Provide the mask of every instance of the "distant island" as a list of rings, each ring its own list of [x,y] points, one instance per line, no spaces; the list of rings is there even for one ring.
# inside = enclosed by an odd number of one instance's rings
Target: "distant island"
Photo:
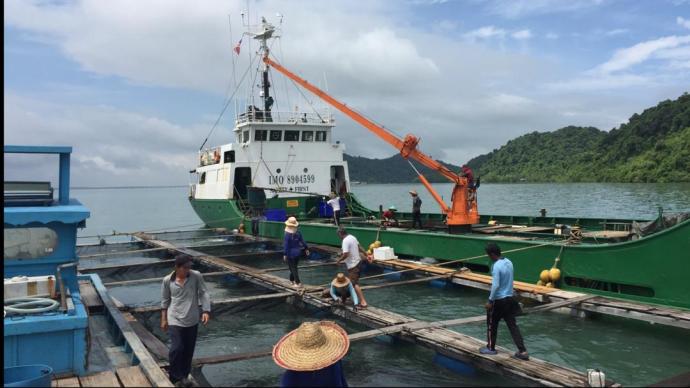
[[[475,157],[468,162],[475,172],[475,176],[480,176],[484,182],[690,182],[690,96],[687,92],[675,100],[666,100],[640,114],[634,114],[626,124],[607,132],[591,127],[568,126],[552,132],[533,132],[514,139],[492,152]],[[384,159],[372,159],[356,156],[344,155],[349,166],[350,180],[370,183],[408,183],[418,181],[417,176],[400,154]],[[447,182],[439,174],[415,163],[416,167],[432,182]],[[454,171],[458,171],[459,166],[441,162]]]

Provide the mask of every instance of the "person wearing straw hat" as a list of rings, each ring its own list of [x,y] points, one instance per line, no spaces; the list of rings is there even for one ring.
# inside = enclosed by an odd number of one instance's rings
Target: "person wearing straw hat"
[[[410,190],[409,193],[412,197],[412,211],[413,219],[412,228],[414,229],[417,224],[419,225],[419,229],[422,229],[421,214],[421,209],[422,201],[419,197],[417,192],[414,190]]]
[[[348,387],[347,382],[343,373],[342,358],[347,354],[349,347],[349,338],[347,332],[333,321],[321,321],[319,322],[304,322],[298,328],[283,336],[273,348],[272,356],[275,363],[287,371],[281,376],[280,387]]]
[[[303,250],[308,257],[310,253],[308,247],[301,234],[297,229],[299,224],[295,217],[289,217],[285,224],[284,247],[284,254],[283,259],[288,265],[290,272],[290,280],[294,286],[300,287],[301,283],[298,272],[298,265],[299,259],[302,255]]]
[[[341,216],[340,198],[334,193],[336,192],[331,192],[329,196],[330,199],[326,203],[333,208],[333,214],[336,226],[340,225],[340,214]]]
[[[347,299],[351,297],[355,306],[359,306],[359,300],[357,295],[354,289],[351,281],[342,273],[338,273],[331,283],[330,290],[330,295],[336,303],[341,304],[346,304]]]

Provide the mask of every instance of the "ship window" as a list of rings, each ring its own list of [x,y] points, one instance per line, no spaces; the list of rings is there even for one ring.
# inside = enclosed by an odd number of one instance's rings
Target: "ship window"
[[[314,139],[314,132],[312,131],[303,131],[302,134],[302,141],[309,142],[313,141]]]
[[[233,150],[229,150],[231,151],[226,151],[224,154],[224,163],[234,163],[235,161],[235,151]]]
[[[199,184],[204,184],[206,179],[206,172],[202,172],[202,173],[199,180]]]
[[[249,141],[249,131],[243,131],[243,141],[241,142],[245,143]]]
[[[316,131],[316,141],[323,142],[325,142],[327,139],[327,132],[325,131]]]
[[[270,141],[281,141],[282,139],[282,131],[278,130],[271,130],[270,133]]]
[[[255,130],[255,141],[266,141],[268,136],[268,131],[266,130]]]
[[[285,132],[285,141],[299,141],[299,131],[287,130]]]

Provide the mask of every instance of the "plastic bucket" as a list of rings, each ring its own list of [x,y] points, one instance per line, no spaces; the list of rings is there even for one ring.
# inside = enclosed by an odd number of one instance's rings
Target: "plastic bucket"
[[[51,379],[53,374],[53,370],[50,366],[38,364],[34,365],[27,365],[4,368],[4,387],[51,387]]]

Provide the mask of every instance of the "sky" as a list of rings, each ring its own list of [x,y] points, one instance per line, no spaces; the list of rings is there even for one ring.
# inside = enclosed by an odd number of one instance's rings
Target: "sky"
[[[247,23],[256,24],[262,15],[280,29],[271,51],[280,63],[401,137],[410,132],[422,138],[420,149],[435,158],[457,164],[500,147],[512,138],[534,131],[552,131],[568,125],[592,126],[608,131],[626,122],[633,114],[690,91],[690,0],[377,0],[361,1],[101,0],[9,0],[4,2],[4,144],[72,145],[72,185],[83,186],[187,185],[201,145],[218,120],[207,145],[231,143],[236,103],[231,103],[222,116],[223,108],[247,69],[258,44],[244,37],[238,56],[233,51]],[[397,151],[343,115],[337,112],[334,138],[345,144],[348,154],[384,158]],[[5,158],[5,179],[32,179],[57,172],[57,158],[17,156]],[[323,109],[325,105],[274,73],[275,111]],[[247,89],[239,86],[235,95],[246,99]]]

